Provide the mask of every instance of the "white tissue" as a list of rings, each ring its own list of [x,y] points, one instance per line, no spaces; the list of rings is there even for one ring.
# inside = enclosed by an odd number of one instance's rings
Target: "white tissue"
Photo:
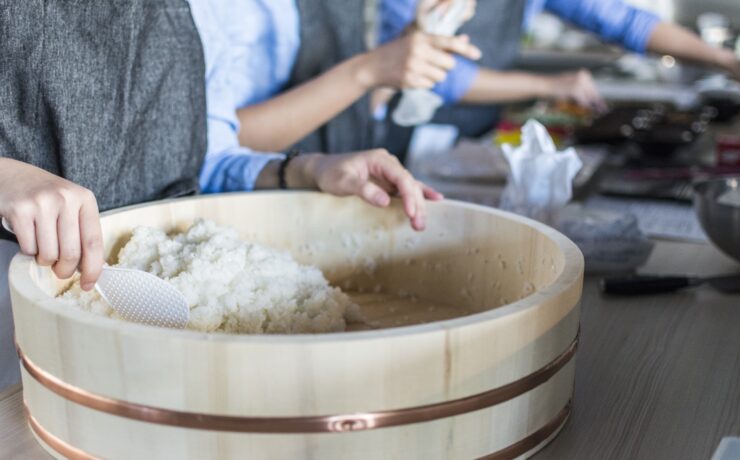
[[[573,148],[558,152],[552,139],[544,126],[536,121],[530,120],[522,127],[522,145],[516,148],[509,145],[503,145],[504,155],[509,163],[510,171],[507,184],[502,197],[501,208],[510,211],[533,218],[550,225],[557,225],[559,213],[572,197],[572,186],[573,180],[582,167],[582,162]]]
[[[427,123],[432,119],[437,110],[443,103],[442,97],[428,90],[420,89],[407,89],[403,91],[403,95],[393,114],[393,121],[400,126],[414,126]]]
[[[393,121],[400,126],[414,126],[430,122],[437,110],[443,103],[443,99],[432,91],[421,89],[406,89],[403,93],[400,103],[393,113]],[[443,12],[440,8],[435,8],[424,18],[420,21],[423,31],[430,34],[448,36],[453,36],[463,24],[468,0],[454,0],[448,9]]]

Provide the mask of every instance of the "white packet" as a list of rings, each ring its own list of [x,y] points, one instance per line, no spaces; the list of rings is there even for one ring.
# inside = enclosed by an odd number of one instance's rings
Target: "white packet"
[[[395,123],[401,126],[414,126],[430,122],[437,110],[443,103],[443,99],[432,91],[423,89],[405,89],[400,102],[392,116]],[[453,36],[463,24],[468,0],[454,0],[448,9],[443,12],[438,8],[433,9],[427,16],[420,21],[423,32],[436,35]]]
[[[507,184],[502,195],[501,208],[555,226],[558,222],[559,213],[572,197],[572,188],[573,180],[582,167],[582,162],[573,147],[559,153],[546,129],[542,124],[534,120],[530,120],[522,127],[522,145],[515,148],[507,144],[503,146],[504,155],[509,163],[510,171]]]

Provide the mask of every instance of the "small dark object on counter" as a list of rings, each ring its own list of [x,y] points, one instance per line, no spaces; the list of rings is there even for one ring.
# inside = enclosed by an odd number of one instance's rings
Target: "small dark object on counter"
[[[702,103],[706,106],[712,107],[718,111],[715,120],[722,123],[729,122],[735,118],[740,112],[740,84],[735,83],[725,77],[719,77],[719,79],[709,79],[699,84],[700,89],[699,93]]]
[[[711,167],[693,166],[629,168],[611,172],[603,178],[599,186],[599,192],[605,195],[635,198],[671,200],[690,203],[694,198],[694,181],[708,177],[716,177],[740,174],[740,163],[733,166],[721,166]]]
[[[740,293],[740,275],[735,275],[707,278],[680,276],[644,276],[637,275],[622,277],[612,277],[601,279],[600,286],[603,293],[612,295],[631,296],[666,293],[674,292],[686,288],[697,287],[704,284],[708,284],[718,291],[728,294]]]
[[[725,123],[732,121],[740,112],[740,101],[725,99],[714,99],[706,101],[707,105],[716,109],[717,113],[716,122]]]
[[[577,144],[607,143],[612,144],[633,143],[639,147],[643,154],[665,156],[671,154],[679,148],[691,144],[706,131],[708,124],[717,116],[717,110],[712,107],[705,107],[699,110],[681,111],[664,104],[655,104],[647,106],[618,106],[595,120],[591,125],[577,129],[574,135]]]
[[[694,185],[694,207],[702,227],[709,238],[716,246],[729,256],[740,262],[740,199],[740,176],[735,176],[697,181]]]
[[[682,202],[691,202],[693,195],[691,180],[661,179],[647,179],[637,180],[629,178],[628,173],[632,171],[625,171],[623,172],[615,173],[605,177],[599,187],[600,193],[609,196],[613,196],[644,199],[649,199],[670,200]]]

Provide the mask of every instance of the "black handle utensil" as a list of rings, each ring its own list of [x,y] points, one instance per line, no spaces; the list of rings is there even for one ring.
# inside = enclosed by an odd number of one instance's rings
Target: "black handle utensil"
[[[736,275],[706,278],[682,276],[656,276],[636,275],[621,277],[608,277],[601,280],[600,287],[605,294],[625,296],[631,296],[666,293],[674,292],[683,289],[708,284],[719,291],[727,294],[740,292],[740,275]]]

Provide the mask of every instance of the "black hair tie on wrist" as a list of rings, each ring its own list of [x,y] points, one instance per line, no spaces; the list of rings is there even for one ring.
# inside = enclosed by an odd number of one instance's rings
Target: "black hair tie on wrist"
[[[286,156],[284,160],[280,163],[278,172],[279,188],[283,190],[287,190],[288,188],[286,177],[286,171],[289,164],[294,158],[300,155],[300,151],[296,150],[291,150]]]

